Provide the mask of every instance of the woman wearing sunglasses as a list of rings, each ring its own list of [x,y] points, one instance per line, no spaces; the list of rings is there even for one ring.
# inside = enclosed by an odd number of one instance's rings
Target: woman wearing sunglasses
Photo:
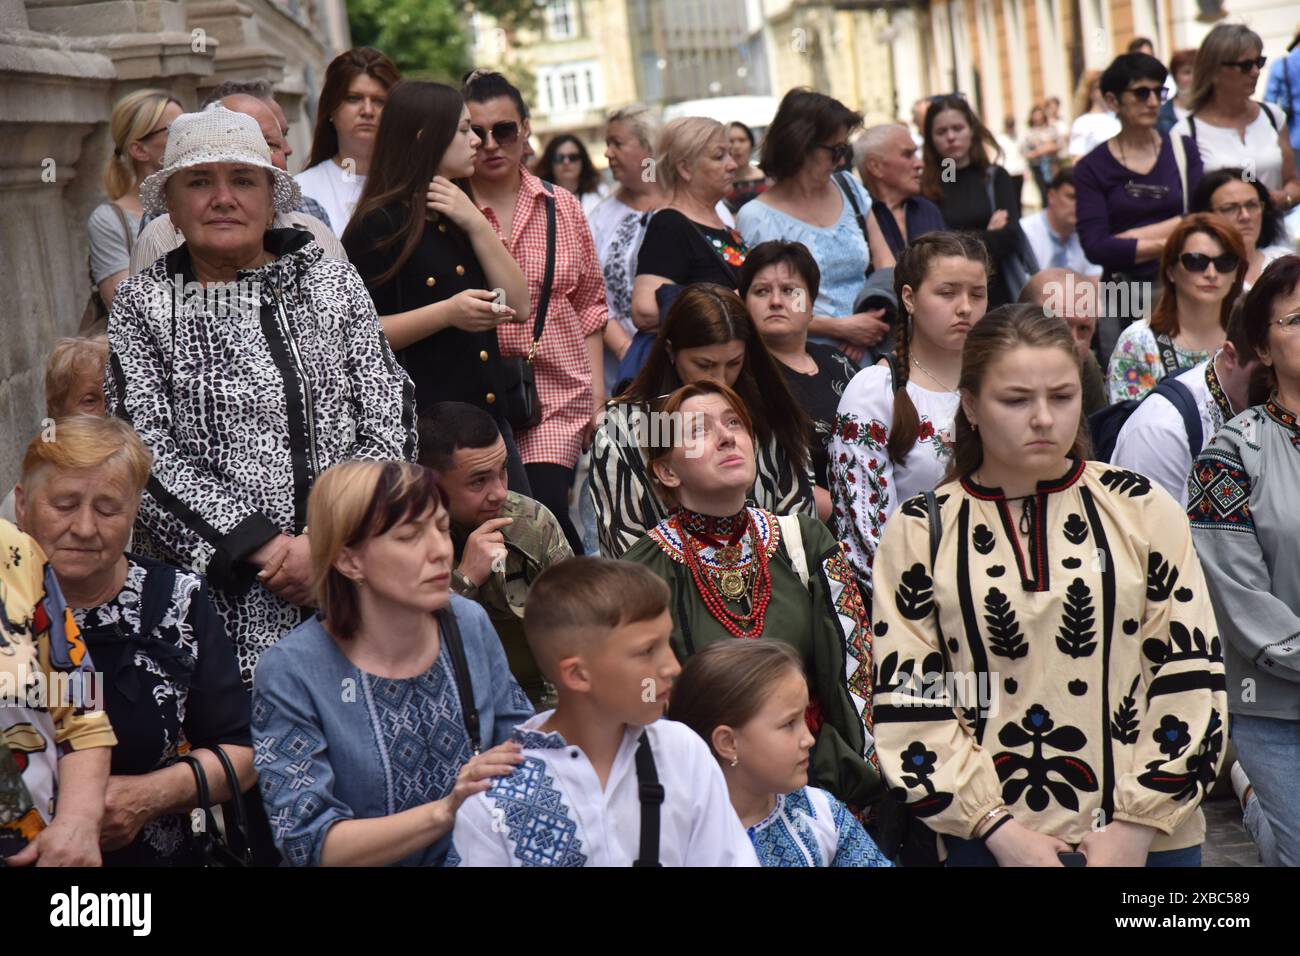
[[[821,287],[812,308],[813,318],[807,333],[812,341],[837,346],[857,364],[890,330],[880,311],[855,312],[873,258],[867,231],[874,237],[877,265],[894,265],[874,218],[866,215],[871,203],[870,195],[850,173],[844,171],[852,159],[849,137],[862,124],[862,116],[831,97],[806,89],[794,89],[786,94],[763,140],[761,168],[773,183],[760,197],[744,205],[737,216],[737,227],[750,247],[773,240],[801,243],[811,251],[821,270]]]
[[[1191,101],[1191,115],[1174,126],[1174,132],[1189,136],[1197,146],[1206,171],[1232,166],[1248,169],[1265,185],[1275,206],[1283,213],[1300,202],[1300,182],[1284,113],[1279,106],[1252,101],[1266,60],[1262,55],[1263,43],[1260,36],[1244,25],[1223,23],[1211,30],[1196,53]]]
[[[472,132],[481,141],[471,180],[473,192],[490,223],[527,278],[530,310],[518,312],[523,322],[499,326],[497,336],[503,358],[528,358],[534,375],[541,422],[518,430],[517,440],[533,498],[543,503],[558,519],[575,554],[584,554],[583,542],[570,517],[568,501],[580,452],[590,445],[598,411],[604,403],[603,333],[609,317],[603,275],[590,229],[578,199],[565,189],[550,190],[524,166],[524,148],[530,135],[529,112],[518,89],[499,73],[477,69],[466,78],[462,91],[468,107]],[[545,315],[539,338],[536,327],[539,315]],[[547,237],[554,222],[553,247]]]
[[[1158,265],[1166,241],[1186,211],[1188,197],[1202,176],[1201,163],[1193,144],[1184,137],[1156,132],[1167,71],[1157,59],[1137,52],[1116,57],[1101,76],[1102,95],[1119,120],[1120,132],[1075,164],[1079,239],[1089,260],[1103,266],[1103,281],[1143,283],[1129,286],[1130,315],[1118,317],[1121,323],[1137,316],[1150,301],[1150,284],[1156,280]]]
[[[1167,375],[1175,375],[1209,359],[1222,347],[1232,306],[1241,291],[1246,268],[1246,249],[1236,229],[1218,215],[1197,213],[1185,217],[1166,241],[1160,265],[1163,286],[1150,318],[1134,322],[1122,331],[1109,361],[1108,388],[1112,402],[1143,398]]]
[[[1012,260],[1024,244],[1020,224],[1020,196],[1006,170],[992,160],[1001,152],[991,131],[986,128],[963,96],[955,94],[932,98],[925,119],[923,153],[922,194],[939,205],[949,230],[973,232],[985,245],[994,265],[988,281],[988,305],[990,309],[1015,301],[1023,282],[1036,268],[1011,269]]]
[[[1300,427],[1295,410],[1300,409],[1300,257],[1286,256],[1270,264],[1245,298],[1243,312],[1246,339],[1270,373],[1271,397],[1225,424],[1201,453],[1190,475],[1188,512],[1193,535],[1224,640],[1230,733],[1255,798],[1246,793],[1246,827],[1257,840],[1265,866],[1300,866],[1300,697],[1300,639],[1300,515],[1295,506],[1295,490],[1300,479]]]
[[[1248,292],[1266,267],[1276,259],[1295,251],[1286,245],[1285,229],[1280,216],[1272,204],[1267,188],[1242,169],[1229,167],[1214,171],[1204,177],[1192,196],[1191,211],[1217,214],[1233,224],[1242,238],[1248,264],[1242,290]]]
[[[538,177],[566,189],[578,198],[582,205],[584,214],[588,214],[609,193],[586,148],[578,138],[570,134],[562,134],[551,139],[535,167],[535,172]]]

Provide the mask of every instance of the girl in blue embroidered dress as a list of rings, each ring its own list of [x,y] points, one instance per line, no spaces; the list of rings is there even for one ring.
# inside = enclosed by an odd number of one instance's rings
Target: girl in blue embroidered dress
[[[712,645],[687,660],[672,692],[668,717],[688,725],[705,740],[722,767],[734,807],[753,844],[763,867],[884,867],[893,866],[847,807],[827,791],[808,785],[808,771],[814,739],[803,716],[809,704],[809,690],[798,655],[789,646],[777,641],[731,641]]]

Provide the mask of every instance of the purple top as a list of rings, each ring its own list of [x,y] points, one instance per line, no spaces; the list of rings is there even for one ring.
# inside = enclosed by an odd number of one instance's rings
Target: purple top
[[[1103,142],[1073,166],[1077,198],[1078,220],[1077,231],[1087,259],[1104,267],[1106,279],[1116,272],[1125,272],[1142,279],[1154,278],[1158,267],[1158,259],[1135,265],[1137,240],[1116,238],[1117,234],[1132,228],[1159,222],[1184,213],[1182,188],[1169,136],[1162,135],[1161,152],[1154,168],[1147,175],[1137,175],[1122,165]],[[1189,138],[1183,137],[1187,163],[1188,192],[1194,191],[1203,173],[1201,158],[1195,145]]]

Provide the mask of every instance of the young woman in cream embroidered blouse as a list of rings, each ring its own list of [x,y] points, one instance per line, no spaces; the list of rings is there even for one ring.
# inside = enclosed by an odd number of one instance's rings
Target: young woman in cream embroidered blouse
[[[1088,865],[1199,865],[1205,824],[1198,805],[1214,781],[1226,738],[1226,698],[1220,637],[1189,529],[1178,502],[1143,476],[1084,459],[1078,365],[1065,324],[1033,306],[1011,306],[991,313],[968,337],[964,352],[954,460],[949,479],[935,491],[935,515],[921,496],[905,501],[886,529],[875,563],[875,727],[882,770],[897,796],[945,839],[949,865],[1059,865],[1061,852],[1083,853]],[[936,553],[931,536],[932,519],[941,530]]]

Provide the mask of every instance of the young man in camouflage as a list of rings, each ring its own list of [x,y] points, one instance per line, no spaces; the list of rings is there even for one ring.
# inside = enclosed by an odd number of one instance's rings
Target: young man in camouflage
[[[508,490],[506,445],[493,418],[478,407],[460,402],[441,402],[422,414],[419,425],[419,462],[438,471],[449,497],[455,568],[452,574],[452,591],[480,603],[487,612],[501,640],[513,675],[539,710],[555,707],[554,692],[533,660],[524,638],[523,617],[527,594],[534,580],[549,567],[574,555],[554,515],[538,501]]]

